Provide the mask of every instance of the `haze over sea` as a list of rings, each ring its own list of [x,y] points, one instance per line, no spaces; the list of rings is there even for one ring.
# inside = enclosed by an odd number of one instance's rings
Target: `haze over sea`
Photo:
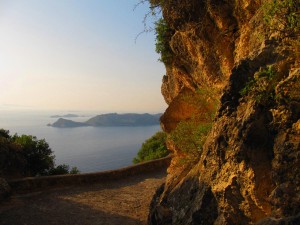
[[[36,136],[39,139],[45,139],[56,156],[55,164],[67,164],[71,167],[76,166],[82,173],[108,170],[121,168],[132,164],[132,160],[136,155],[143,142],[148,138],[161,129],[159,125],[153,126],[129,127],[89,127],[67,128],[60,128],[48,127],[47,124],[55,122],[58,118],[51,118],[52,115],[62,115],[70,113],[81,115],[81,117],[71,118],[72,120],[82,122],[102,112],[69,112],[47,111],[38,112],[38,111],[3,111],[0,111],[0,127],[10,131],[10,134],[18,133],[19,135],[23,134]]]

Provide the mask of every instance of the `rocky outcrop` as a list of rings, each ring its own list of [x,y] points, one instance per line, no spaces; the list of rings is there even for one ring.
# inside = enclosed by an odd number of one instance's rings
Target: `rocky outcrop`
[[[166,183],[157,192],[152,201],[149,217],[149,224],[153,225],[166,224],[212,224],[216,225],[235,224],[299,224],[300,200],[300,81],[299,54],[299,29],[292,32],[285,32],[285,25],[274,27],[276,20],[272,22],[265,20],[268,6],[274,1],[247,0],[239,1],[225,0],[221,1],[209,0],[185,0],[179,1],[167,0],[160,3],[163,15],[169,27],[174,33],[169,42],[173,55],[172,60],[166,64],[167,75],[163,79],[162,92],[169,106],[161,120],[162,126],[167,133],[171,133],[181,121],[189,120],[196,113],[205,113],[207,107],[199,101],[192,105],[187,103],[186,98],[182,98],[183,93],[189,93],[190,99],[196,99],[197,90],[212,90],[207,94],[220,100],[219,107],[213,125],[200,154],[195,163],[177,168],[180,157],[180,149],[174,144],[169,144],[170,150],[174,153]],[[290,0],[294,3],[299,13],[299,4]]]

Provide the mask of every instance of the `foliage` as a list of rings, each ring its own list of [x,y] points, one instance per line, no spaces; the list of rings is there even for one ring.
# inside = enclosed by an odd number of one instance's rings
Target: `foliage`
[[[137,35],[135,39],[135,42],[139,36],[144,33],[147,33],[155,31],[155,29],[153,25],[156,23],[152,21],[157,21],[161,16],[162,12],[161,11],[161,7],[160,0],[139,0],[139,2],[135,5],[134,10],[140,5],[145,4],[145,3],[149,4],[149,9],[150,9],[144,16],[144,18],[142,22],[144,26],[144,30]],[[149,19],[151,19],[151,21],[149,24]]]
[[[65,164],[63,164],[52,168],[48,173],[48,175],[57,175],[68,174],[69,172],[69,166]]]
[[[162,16],[162,7],[164,3],[164,0],[140,0],[136,7],[141,4],[148,3],[149,3],[150,7],[150,11],[145,15],[143,22],[144,26],[144,30],[139,34],[138,33],[137,38],[141,33],[155,32],[156,38],[155,48],[156,52],[160,54],[160,56],[159,61],[160,61],[166,64],[170,64],[172,60],[173,54],[172,50],[169,43],[170,43],[171,37],[173,36],[174,32],[168,25]],[[150,17],[154,18],[154,22],[149,26],[147,23],[147,19]],[[152,25],[154,24],[154,28]]]
[[[25,174],[29,176],[43,175],[47,174],[50,169],[53,168],[54,164],[54,158],[53,152],[50,148],[47,142],[43,139],[39,140],[34,136],[28,135],[23,135],[19,136],[15,134],[12,138],[13,142],[21,146],[22,149],[21,154],[25,160],[26,162],[26,166],[24,171],[24,175]]]
[[[269,1],[267,2],[263,5],[264,17],[264,21],[269,25],[271,29],[279,31],[285,35],[286,36],[295,36],[299,32],[300,28],[300,2],[295,0],[277,0],[273,1]]]
[[[208,133],[210,132],[215,114],[219,105],[218,93],[210,87],[200,87],[194,92],[190,92],[181,97],[183,101],[189,104],[198,108],[197,112],[195,112],[191,118],[187,120],[179,122],[174,130],[169,134],[168,139],[175,147],[178,151],[178,152],[182,153],[180,161],[181,162],[192,164],[197,161],[200,156],[202,152],[203,146],[206,140]]]
[[[201,115],[197,115],[202,117],[202,121],[205,117],[205,121],[210,122],[214,119],[215,115],[216,112],[220,102],[217,96],[219,96],[217,92],[213,88],[209,87],[200,87],[193,93],[187,94],[181,97],[183,101],[184,101],[189,104],[197,107],[201,106]]]
[[[0,130],[0,176],[4,176],[6,174],[14,175],[18,175],[19,176],[23,174],[25,166],[26,166],[26,162],[25,160],[20,153],[21,149],[20,146],[19,146],[11,141],[11,138],[9,134],[9,131],[1,129]]]
[[[161,56],[159,60],[164,63],[167,64],[171,62],[173,56],[173,52],[172,51],[169,43],[173,34],[173,31],[169,28],[167,23],[166,22],[163,18],[160,18],[159,20],[155,22],[155,26],[156,42],[155,46],[156,48],[156,52],[160,54]]]
[[[0,129],[0,137],[7,138],[9,138],[10,137],[9,132],[8,130]]]
[[[185,153],[185,159],[191,162],[195,162],[200,156],[202,152],[203,144],[205,143],[206,139],[207,136],[211,129],[212,125],[212,123],[203,123],[199,122],[195,119],[190,119],[192,120],[185,121],[181,121],[174,130],[170,133],[169,138],[174,144],[181,152]]]
[[[80,172],[77,167],[72,167],[71,171],[70,168],[70,166],[65,164],[60,164],[62,165],[59,165],[55,167],[54,167],[49,171],[47,175],[55,175],[72,174],[79,174]]]
[[[253,79],[249,79],[249,80],[244,87],[239,93],[243,96],[249,95],[253,95],[255,100],[260,103],[266,103],[271,100],[274,100],[275,96],[275,88],[277,81],[277,73],[273,67],[272,66],[268,66],[267,68],[260,71],[255,75]]]
[[[244,96],[248,95],[249,92],[250,94],[250,92],[254,87],[256,83],[254,79],[249,78],[247,83],[246,84],[240,92],[241,95]]]
[[[69,174],[79,174],[80,172],[80,170],[76,167],[72,167],[72,168],[69,172]]]
[[[11,136],[8,130],[0,129],[0,175],[6,177],[34,176],[45,175],[51,175],[73,173],[79,173],[78,169],[75,167],[69,172],[69,166],[65,165],[60,165],[55,167],[54,159],[55,157],[47,142],[43,139],[39,140],[34,136],[28,135],[22,135],[20,136],[16,134]]]
[[[137,154],[137,155],[138,156],[133,159],[133,163],[140,163],[142,162],[160,158],[167,156],[169,153],[166,147],[166,134],[163,132],[158,132],[144,142],[141,147]]]

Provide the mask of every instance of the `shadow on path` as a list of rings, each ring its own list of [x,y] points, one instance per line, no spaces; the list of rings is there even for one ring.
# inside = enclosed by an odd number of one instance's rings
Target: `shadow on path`
[[[7,202],[0,206],[0,225],[50,225],[54,224],[67,225],[121,225],[142,225],[146,224],[148,212],[148,207],[155,191],[164,181],[166,174],[163,170],[159,172],[132,177],[125,179],[98,184],[82,186],[77,186],[55,189],[51,189],[40,192],[14,196]]]

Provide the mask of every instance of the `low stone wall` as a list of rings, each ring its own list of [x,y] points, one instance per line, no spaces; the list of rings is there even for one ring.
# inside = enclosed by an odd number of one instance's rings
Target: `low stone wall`
[[[150,161],[144,163],[138,164],[115,170],[100,172],[82,174],[68,175],[47,176],[39,177],[30,177],[19,179],[9,180],[8,182],[14,194],[15,193],[29,192],[52,187],[61,187],[73,185],[88,184],[90,183],[103,182],[121,179],[126,177],[148,173],[165,169],[169,166],[171,160],[170,156],[164,158]]]

